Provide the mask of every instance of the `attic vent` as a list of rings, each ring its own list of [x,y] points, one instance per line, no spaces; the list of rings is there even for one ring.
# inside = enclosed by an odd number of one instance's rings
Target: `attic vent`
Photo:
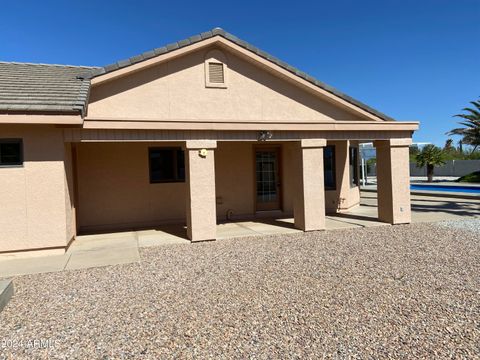
[[[209,65],[209,82],[213,84],[223,84],[224,82],[224,71],[223,64],[221,63],[217,63],[211,62],[207,65]]]
[[[217,49],[209,51],[206,55],[205,60],[205,84],[207,88],[222,88],[226,89],[228,81],[228,70],[227,59],[225,55]]]

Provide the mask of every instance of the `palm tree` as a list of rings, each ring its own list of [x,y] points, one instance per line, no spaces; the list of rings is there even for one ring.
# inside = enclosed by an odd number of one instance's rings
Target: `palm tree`
[[[444,150],[447,151],[451,151],[453,148],[453,139],[449,139],[451,138],[447,139],[444,146]]]
[[[424,146],[422,150],[416,157],[416,167],[422,167],[427,166],[427,174],[428,182],[433,182],[434,168],[436,166],[441,166],[445,164],[444,151],[440,148],[432,144]]]
[[[447,133],[449,135],[458,135],[462,136],[462,143],[473,146],[472,154],[480,145],[480,100],[469,102],[474,106],[471,108],[463,108],[462,110],[468,113],[464,114],[458,114],[454,117],[459,117],[465,120],[460,122],[458,123],[465,127],[454,129]]]

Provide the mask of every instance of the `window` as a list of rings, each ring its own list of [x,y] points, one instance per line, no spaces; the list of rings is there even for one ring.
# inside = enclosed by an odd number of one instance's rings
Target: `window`
[[[350,147],[349,150],[349,165],[350,187],[354,187],[359,185],[359,179],[358,158],[358,148],[354,147]]]
[[[184,153],[182,149],[178,148],[149,148],[149,155],[150,183],[185,182],[185,168]]]
[[[21,139],[0,139],[0,166],[19,166],[23,165],[23,145]]]
[[[335,146],[329,146],[324,147],[324,178],[325,190],[336,190],[336,177],[335,154]]]

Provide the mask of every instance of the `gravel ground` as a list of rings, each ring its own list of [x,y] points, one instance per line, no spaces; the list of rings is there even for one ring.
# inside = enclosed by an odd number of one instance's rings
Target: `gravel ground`
[[[480,234],[438,225],[417,224],[409,225],[237,239],[189,245],[176,245],[143,249],[141,263],[76,271],[26,276],[15,279],[16,295],[0,315],[0,338],[3,357],[10,359],[60,358],[79,359],[141,358],[152,359],[177,357],[190,358],[473,358],[480,356]],[[53,340],[53,347],[44,349],[32,348],[34,339]]]
[[[439,225],[456,229],[461,229],[478,233],[480,233],[480,219],[470,219],[472,220],[452,221],[443,221],[438,223],[438,226]]]

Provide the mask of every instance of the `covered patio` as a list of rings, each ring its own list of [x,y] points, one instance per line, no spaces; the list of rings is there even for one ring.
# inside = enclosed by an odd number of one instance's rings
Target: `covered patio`
[[[173,224],[140,230],[127,230],[119,232],[109,232],[78,236],[65,253],[56,255],[49,255],[38,252],[32,252],[0,255],[0,277],[6,277],[18,275],[79,269],[136,262],[141,261],[140,249],[147,247],[181,245],[190,246],[190,241],[185,237],[186,231],[185,226],[178,224]],[[412,195],[412,223],[452,220],[480,219],[480,212],[477,199],[464,199],[441,197]],[[218,242],[236,238],[240,241],[257,237],[301,233],[302,231],[295,228],[293,218],[279,218],[277,219],[259,219],[247,221],[222,222],[216,225],[217,236]],[[361,192],[361,205],[349,211],[339,214],[326,216],[326,231],[337,231],[343,229],[348,229],[384,226],[389,224],[377,220],[377,197],[375,193],[367,192]]]
[[[67,156],[71,161],[70,191],[72,195],[77,235],[159,228],[166,225],[177,224],[175,234],[193,241],[221,239],[225,234],[254,235],[261,224],[261,235],[278,225],[293,231],[321,230],[358,224],[345,220],[345,211],[355,213],[360,202],[358,171],[358,142],[365,138],[375,140],[381,172],[378,179],[379,211],[371,217],[357,219],[361,225],[381,222],[395,224],[410,222],[410,200],[408,194],[408,147],[410,139],[405,131],[321,132],[266,132],[270,135],[266,142],[258,139],[265,132],[183,132],[184,141],[178,141],[179,132],[157,131],[64,129]],[[163,166],[157,177],[155,158],[157,152],[161,157],[172,156],[172,161],[162,162],[157,166]],[[199,137],[210,140],[194,140]]]

